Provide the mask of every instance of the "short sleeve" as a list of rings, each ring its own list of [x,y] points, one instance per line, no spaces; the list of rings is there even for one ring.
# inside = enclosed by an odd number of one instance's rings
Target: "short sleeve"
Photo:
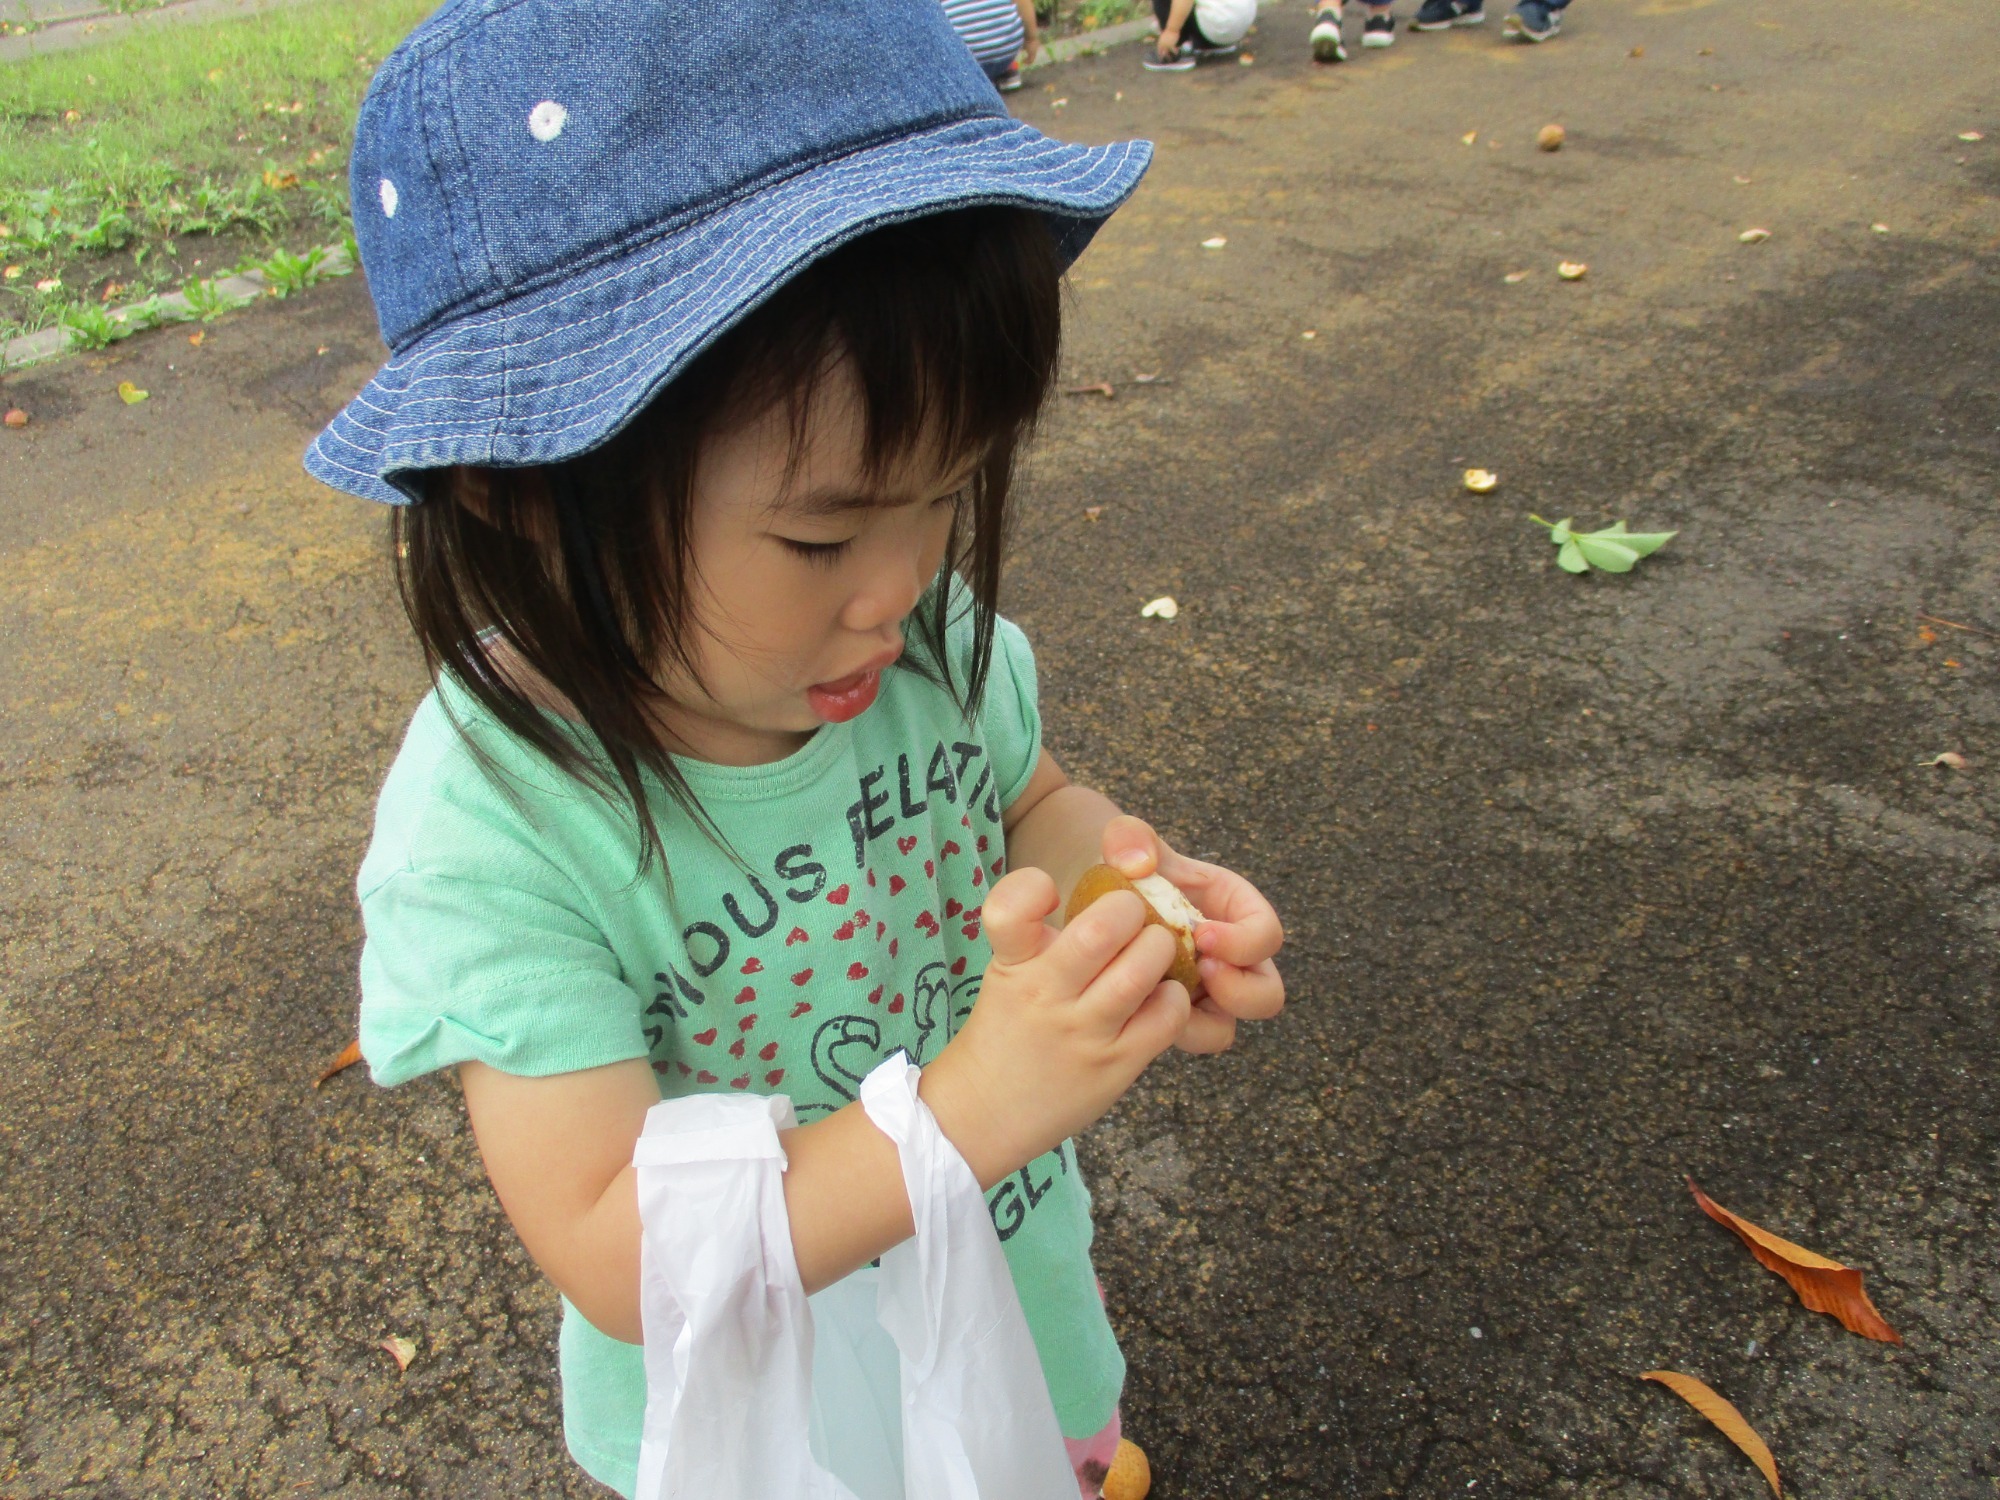
[[[361,1047],[376,1082],[387,1087],[471,1059],[517,1075],[541,1076],[599,1066],[648,1054],[639,1016],[643,1002],[624,981],[614,955],[586,918],[536,892],[500,882],[405,870],[391,876],[362,898],[364,944],[361,961]]]
[[[532,831],[528,819],[460,755],[444,763],[393,768],[377,816],[375,843],[363,865],[358,889],[365,939],[360,963],[362,1052],[376,1081],[386,1087],[470,1059],[526,1076],[545,1076],[646,1056],[642,1005],[582,891]]]
[[[1029,784],[1041,754],[1041,733],[1036,668],[1032,650],[1023,632],[1006,618],[997,618],[991,662],[979,709],[980,722],[994,770],[1000,805],[1003,809],[1016,800]]]

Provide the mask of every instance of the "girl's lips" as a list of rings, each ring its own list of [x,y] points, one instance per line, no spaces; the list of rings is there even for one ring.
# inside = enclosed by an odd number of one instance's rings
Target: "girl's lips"
[[[881,669],[877,667],[864,670],[833,682],[813,685],[807,689],[806,696],[815,715],[826,722],[839,723],[854,719],[871,706],[879,692]]]

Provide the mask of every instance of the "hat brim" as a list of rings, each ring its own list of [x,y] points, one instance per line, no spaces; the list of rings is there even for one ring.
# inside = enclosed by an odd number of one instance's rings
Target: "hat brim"
[[[1040,211],[1053,219],[1065,261],[1075,259],[1107,216],[1133,192],[1151,157],[1149,141],[1095,147],[1059,142],[1014,119],[966,119],[882,143],[809,168],[586,271],[441,324],[392,357],[310,445],[304,467],[320,481],[367,499],[402,505],[421,498],[414,472],[460,464],[505,467],[556,462],[590,450],[613,436],[698,354],[809,262],[872,228],[950,208],[1009,204]]]

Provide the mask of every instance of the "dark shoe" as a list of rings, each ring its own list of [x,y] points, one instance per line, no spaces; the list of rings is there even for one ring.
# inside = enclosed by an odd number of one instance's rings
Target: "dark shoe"
[[[1219,45],[1205,45],[1198,43],[1185,44],[1197,63],[1221,60],[1238,56],[1241,50],[1240,43],[1234,43]]]
[[[1146,71],[1165,72],[1178,72],[1192,70],[1196,65],[1192,47],[1184,43],[1171,58],[1163,59],[1159,57],[1156,46],[1149,46],[1142,60],[1142,66]]]
[[[1432,31],[1448,29],[1454,26],[1469,26],[1482,24],[1484,20],[1483,0],[1426,0],[1411,23],[1411,30]]]
[[[1003,94],[1018,91],[1022,86],[1022,77],[1020,65],[1017,61],[1004,73],[994,79],[995,88]]]
[[[1344,62],[1347,56],[1341,34],[1341,14],[1337,7],[1320,9],[1316,14],[1310,36],[1312,55],[1316,61],[1324,63]]]
[[[1362,45],[1367,48],[1384,48],[1393,44],[1396,32],[1393,16],[1386,11],[1368,15],[1364,23]]]
[[[1510,37],[1529,42],[1538,43],[1551,39],[1559,32],[1561,24],[1561,11],[1542,0],[1520,0],[1515,9],[1503,22],[1503,32]]]

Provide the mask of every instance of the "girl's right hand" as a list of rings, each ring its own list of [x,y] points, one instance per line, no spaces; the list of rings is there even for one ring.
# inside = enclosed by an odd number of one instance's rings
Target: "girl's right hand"
[[[1022,867],[992,886],[981,914],[993,954],[973,1010],[959,1034],[927,1068],[921,1090],[942,1128],[986,1188],[1083,1129],[1104,1114],[1154,1058],[1176,1043],[1189,1022],[1190,1002],[1185,987],[1164,977],[1175,959],[1176,941],[1163,927],[1145,922],[1143,902],[1128,891],[1103,897],[1057,932],[1046,924],[1061,900],[1054,880],[1042,870]]]

